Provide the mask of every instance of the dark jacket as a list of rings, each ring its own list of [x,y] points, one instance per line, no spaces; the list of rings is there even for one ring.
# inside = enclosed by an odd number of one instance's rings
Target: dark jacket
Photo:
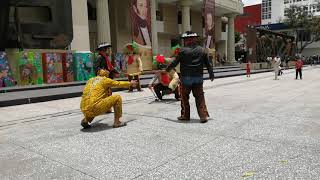
[[[168,66],[167,70],[168,72],[172,69],[175,68],[180,62],[180,66],[181,76],[184,77],[203,77],[203,70],[206,65],[208,72],[210,76],[210,78],[214,78],[214,76],[212,64],[210,60],[209,59],[208,55],[205,51],[205,49],[200,46],[194,45],[196,46],[185,47],[181,49],[176,59]]]
[[[99,55],[98,56],[94,64],[95,72],[96,76],[97,74],[100,69],[104,69],[110,72],[109,78],[113,79],[114,77],[114,73],[118,73],[117,71],[113,69],[109,69],[105,58],[103,56]],[[111,62],[112,66],[114,66],[114,62],[112,60]]]
[[[96,76],[97,74],[100,69],[104,69],[110,71],[108,68],[106,61],[104,57],[100,55],[98,55],[96,60],[94,64],[95,72]]]

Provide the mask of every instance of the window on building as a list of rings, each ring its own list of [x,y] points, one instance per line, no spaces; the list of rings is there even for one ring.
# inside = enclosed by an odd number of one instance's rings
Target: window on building
[[[156,13],[156,20],[159,21],[163,21],[163,16],[161,11],[157,10]]]
[[[302,30],[298,32],[298,41],[310,41],[311,39],[311,33],[303,30]]]
[[[180,10],[178,13],[178,24],[182,24],[182,13]],[[190,25],[192,25],[192,18],[190,18]],[[190,13],[191,13],[191,12],[190,11]]]
[[[23,23],[47,23],[52,21],[52,13],[50,8],[48,7],[34,7],[31,6],[27,7],[16,7],[17,9],[18,16],[19,20]]]
[[[227,23],[223,22],[222,23],[221,27],[222,27],[221,31],[224,32],[228,31],[226,30],[227,28]]]
[[[89,3],[87,3],[88,11],[88,19],[91,20],[97,20],[96,12],[96,8],[92,8],[94,7]]]

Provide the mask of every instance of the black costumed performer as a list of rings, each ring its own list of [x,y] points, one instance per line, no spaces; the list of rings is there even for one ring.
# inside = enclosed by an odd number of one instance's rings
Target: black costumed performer
[[[180,51],[176,59],[170,64],[166,70],[169,72],[180,63],[181,79],[181,109],[182,107],[181,115],[177,120],[184,121],[190,121],[190,111],[189,96],[192,90],[193,95],[195,98],[197,108],[201,123],[205,123],[208,121],[209,115],[206,105],[205,100],[203,88],[203,70],[205,65],[208,70],[211,82],[214,78],[213,68],[205,49],[197,44],[197,41],[199,36],[195,33],[188,31],[181,36],[184,41],[184,47],[180,49]]]

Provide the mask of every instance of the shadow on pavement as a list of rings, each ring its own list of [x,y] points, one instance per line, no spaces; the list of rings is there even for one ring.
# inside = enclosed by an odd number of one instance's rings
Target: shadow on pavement
[[[163,118],[164,120],[176,123],[185,124],[201,124],[200,121],[200,119],[190,119],[190,121],[180,121],[176,119],[175,121],[175,119]],[[209,117],[208,122],[214,120],[210,118]],[[205,122],[204,124],[206,124]]]
[[[102,123],[100,122],[104,120],[98,120],[98,121],[91,124],[91,128],[86,129],[82,128],[80,131],[82,132],[91,133],[99,132],[107,130],[114,129],[113,126],[105,123]],[[122,122],[126,122],[128,125],[128,123],[136,120],[138,119],[133,119],[125,121]],[[122,128],[124,128],[123,126]]]
[[[80,130],[83,132],[91,133],[104,131],[106,130],[113,129],[113,127],[109,125],[104,123],[97,122],[92,124],[91,123],[91,128],[85,129],[84,128]]]
[[[155,100],[147,104],[163,103],[161,104],[172,104],[178,102],[179,102],[181,101],[177,101],[176,99],[164,99],[160,101],[159,99],[159,101]]]

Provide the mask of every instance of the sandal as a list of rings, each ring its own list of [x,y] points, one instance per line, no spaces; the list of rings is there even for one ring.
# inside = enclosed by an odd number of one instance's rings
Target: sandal
[[[118,124],[114,124],[113,127],[114,128],[118,128],[126,126],[128,124],[126,122],[122,122]]]
[[[81,122],[81,126],[85,129],[91,128],[91,127],[87,121],[86,123],[84,118]]]

